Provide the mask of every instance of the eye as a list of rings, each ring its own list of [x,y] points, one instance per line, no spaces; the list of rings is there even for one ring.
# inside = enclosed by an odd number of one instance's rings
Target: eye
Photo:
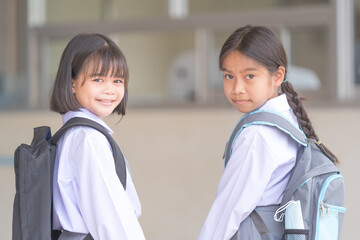
[[[224,77],[224,79],[228,79],[229,80],[233,79],[233,76],[229,74],[225,74]]]
[[[253,79],[255,76],[252,74],[248,74],[248,76],[247,74],[245,78],[251,80],[249,79]]]
[[[124,80],[122,79],[121,79],[114,80],[114,83],[119,84],[123,84],[124,82]]]
[[[92,81],[96,82],[100,82],[98,83],[103,82],[103,80],[99,78],[97,78]]]

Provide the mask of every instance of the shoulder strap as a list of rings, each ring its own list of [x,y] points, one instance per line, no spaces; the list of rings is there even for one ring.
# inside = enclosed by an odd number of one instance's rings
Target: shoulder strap
[[[251,212],[250,216],[256,228],[260,234],[260,235],[264,235],[270,233],[270,232],[267,227],[260,215],[257,213],[255,209]]]
[[[250,217],[258,233],[262,236],[270,233],[269,229],[265,223],[263,219],[259,214],[255,208],[250,214],[248,217]],[[252,231],[249,229],[245,229],[244,227],[242,228],[240,227],[230,240],[235,240],[240,239],[245,237],[238,231]],[[249,235],[247,235],[245,236],[249,237]],[[272,212],[271,209],[270,212]],[[240,235],[240,236],[237,235],[241,234]]]
[[[104,127],[97,123],[89,119],[79,117],[75,117],[66,122],[53,136],[50,140],[49,140],[51,144],[56,145],[61,136],[69,129],[76,126],[83,126],[90,127],[97,130],[103,134],[105,135],[105,136],[108,140],[111,146],[113,153],[115,164],[116,171],[119,178],[125,190],[126,188],[126,165],[124,157],[119,147],[113,138],[104,128]]]
[[[276,127],[287,134],[303,146],[307,146],[307,139],[304,133],[295,126],[287,119],[283,116],[281,114],[264,110],[260,110],[262,111],[257,111],[249,113],[240,119],[233,131],[227,144],[224,155],[225,167],[229,160],[232,150],[232,146],[237,137],[244,128],[253,125],[265,125],[272,126]]]
[[[283,205],[290,200],[291,196],[296,192],[298,188],[314,177],[316,176],[333,173],[339,173],[339,171],[335,165],[330,157],[325,154],[319,147],[318,143],[314,139],[309,139],[308,143],[308,147],[299,149],[297,157],[296,163],[292,171],[286,188],[284,192],[282,201],[281,205]]]

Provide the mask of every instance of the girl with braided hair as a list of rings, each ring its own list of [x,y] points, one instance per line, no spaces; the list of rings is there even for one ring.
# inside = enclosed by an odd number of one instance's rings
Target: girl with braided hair
[[[252,211],[258,207],[280,204],[292,169],[295,165],[297,153],[300,147],[299,143],[293,141],[289,135],[273,127],[264,125],[252,125],[243,129],[233,144],[231,156],[223,172],[217,191],[216,196],[200,234],[197,240],[223,240],[234,239],[241,223],[247,219]],[[302,100],[292,86],[291,79],[287,79],[287,59],[285,51],[279,39],[270,29],[260,26],[245,26],[236,30],[225,42],[222,47],[219,58],[219,66],[223,73],[223,83],[225,95],[230,103],[242,113],[248,113],[258,110],[268,110],[282,115],[305,133],[306,137],[319,140],[302,104]]]

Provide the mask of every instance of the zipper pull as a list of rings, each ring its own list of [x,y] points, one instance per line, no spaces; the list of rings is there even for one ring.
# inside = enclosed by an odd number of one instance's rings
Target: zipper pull
[[[325,214],[326,212],[326,210],[322,201],[320,203],[320,212],[322,218],[325,210]]]
[[[325,204],[327,208],[327,214],[329,217],[330,213],[330,207],[326,204]]]

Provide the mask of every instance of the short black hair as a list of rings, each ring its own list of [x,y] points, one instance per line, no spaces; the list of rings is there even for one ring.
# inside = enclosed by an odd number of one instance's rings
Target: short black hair
[[[124,96],[119,105],[115,108],[113,112],[121,115],[125,115],[126,106],[128,98],[128,90],[129,72],[126,59],[119,47],[109,38],[101,34],[94,33],[94,34],[83,33],[77,35],[70,40],[63,53],[60,62],[50,101],[50,110],[63,114],[69,111],[76,111],[81,107],[72,91],[72,80],[77,78],[80,72],[89,70],[87,66],[89,63],[94,66],[93,73],[100,73],[101,76],[106,76],[111,70],[111,76],[122,78],[125,83]]]

